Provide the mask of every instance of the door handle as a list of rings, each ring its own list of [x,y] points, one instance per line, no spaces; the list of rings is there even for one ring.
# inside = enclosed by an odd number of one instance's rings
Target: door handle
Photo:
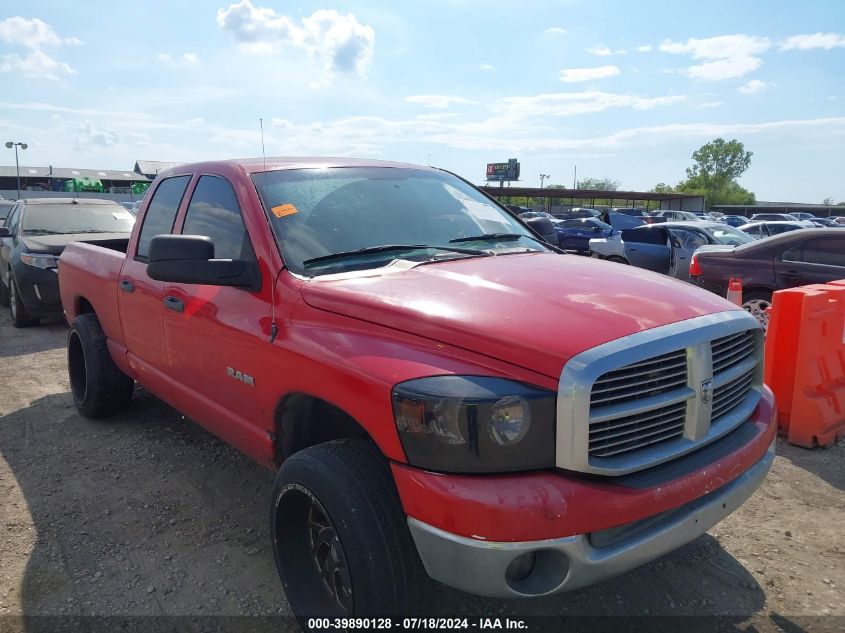
[[[165,307],[171,310],[178,312],[184,312],[184,302],[176,298],[177,297],[168,296],[164,298],[164,303]]]
[[[121,290],[125,292],[130,293],[134,292],[134,285],[131,281],[125,280],[121,280],[119,286]]]

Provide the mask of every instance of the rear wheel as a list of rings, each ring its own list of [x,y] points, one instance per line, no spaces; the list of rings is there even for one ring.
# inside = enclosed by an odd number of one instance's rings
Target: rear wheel
[[[767,331],[769,320],[769,314],[767,310],[772,304],[772,292],[768,291],[753,291],[746,293],[743,297],[742,307],[759,321],[765,334]]]
[[[134,385],[133,379],[124,374],[114,362],[107,348],[106,337],[95,314],[83,314],[76,318],[70,328],[67,347],[68,359],[68,368],[72,394],[77,408],[82,415],[93,418],[107,417],[125,409],[131,401]]]
[[[38,322],[38,319],[34,319],[30,317],[21,299],[19,290],[16,282],[10,272],[9,279],[9,305],[12,322],[14,327],[20,328],[29,326]]]
[[[340,617],[383,616],[426,613],[433,582],[428,578],[415,548],[387,462],[374,445],[365,440],[347,439],[320,444],[297,452],[283,463],[275,479],[271,517],[271,534],[276,565],[292,610],[305,629],[308,617]]]

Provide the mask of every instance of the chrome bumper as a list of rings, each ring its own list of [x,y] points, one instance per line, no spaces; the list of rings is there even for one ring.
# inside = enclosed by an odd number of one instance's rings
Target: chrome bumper
[[[655,559],[695,539],[742,505],[763,482],[774,460],[774,441],[764,457],[733,481],[679,508],[627,525],[595,533],[532,542],[491,542],[458,536],[409,517],[408,524],[424,566],[431,577],[445,584],[477,595],[505,598],[538,596],[583,587],[622,573]],[[534,554],[533,564],[517,561],[521,556]]]

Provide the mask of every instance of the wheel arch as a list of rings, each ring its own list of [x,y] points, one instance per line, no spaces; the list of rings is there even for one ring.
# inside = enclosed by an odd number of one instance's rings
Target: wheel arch
[[[305,392],[291,392],[282,396],[277,403],[274,414],[274,460],[277,468],[286,459],[297,452],[315,445],[339,439],[358,438],[374,441],[363,425],[353,416],[335,404],[321,397]]]

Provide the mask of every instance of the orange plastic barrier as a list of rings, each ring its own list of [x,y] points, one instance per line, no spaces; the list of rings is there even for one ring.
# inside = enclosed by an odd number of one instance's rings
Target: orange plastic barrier
[[[781,291],[774,293],[766,342],[764,378],[776,395],[780,430],[792,444],[808,447],[831,444],[839,437],[845,437],[845,280],[826,284],[818,284]]]

